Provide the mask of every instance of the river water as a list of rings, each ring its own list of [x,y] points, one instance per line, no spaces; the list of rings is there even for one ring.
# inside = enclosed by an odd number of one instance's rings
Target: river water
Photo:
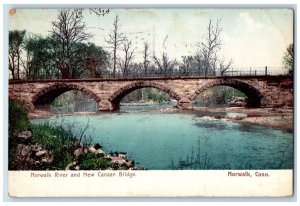
[[[94,143],[100,143],[105,151],[112,151],[127,152],[128,159],[134,160],[138,167],[143,167],[147,169],[222,169],[289,169],[293,168],[293,134],[266,127],[214,120],[204,117],[205,114],[190,113],[128,112],[119,112],[117,113],[101,113],[93,115],[78,115],[56,116],[45,119],[36,119],[31,122],[39,124],[43,123],[60,125],[61,124],[66,127],[71,125],[75,134],[79,132],[80,128],[88,127],[86,134],[92,136]]]

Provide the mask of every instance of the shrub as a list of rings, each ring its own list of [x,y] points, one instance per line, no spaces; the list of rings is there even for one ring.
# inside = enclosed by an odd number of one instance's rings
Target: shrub
[[[153,101],[156,102],[161,103],[159,104],[169,102],[170,99],[167,94],[159,92],[160,91],[157,91],[153,90],[155,91],[150,90],[149,92],[148,90],[147,97],[148,99]]]
[[[21,131],[30,129],[30,124],[29,120],[27,116],[28,113],[26,109],[19,103],[15,101],[9,101],[9,137],[8,141],[9,145],[8,152],[8,166],[10,170],[13,170],[21,168],[26,167],[25,165],[21,165],[20,159],[16,155],[16,150],[18,143],[15,137]]]
[[[30,124],[29,120],[27,116],[28,112],[27,111],[24,107],[22,107],[20,103],[14,101],[10,101],[9,104],[9,133],[14,134],[24,130],[28,130],[30,128]]]
[[[54,155],[54,157],[52,165],[52,169],[55,169],[64,170],[68,164],[74,161],[74,159],[73,152],[70,150],[62,150],[62,151],[58,153],[56,152]]]

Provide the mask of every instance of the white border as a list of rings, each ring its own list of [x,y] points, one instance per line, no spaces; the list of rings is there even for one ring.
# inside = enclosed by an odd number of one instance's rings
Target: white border
[[[280,4],[293,4],[297,5],[299,3],[295,0],[288,0],[274,1],[270,0],[260,1],[256,0],[252,1],[247,0],[242,2],[238,1],[227,1],[225,2],[221,0],[200,1],[194,0],[185,0],[183,5],[190,4],[201,4],[205,3],[204,7],[213,7],[213,4],[223,4],[222,6],[229,7],[227,6],[242,7],[246,6],[250,7],[265,6],[271,6],[265,4],[270,4],[273,6],[280,6]],[[213,205],[215,202],[224,201],[250,201],[249,205],[253,201],[259,201],[264,202],[263,205],[268,204],[276,205],[283,201],[295,201],[293,202],[289,202],[288,205],[294,205],[297,201],[295,198],[291,199],[284,199],[280,198],[270,199],[259,199],[255,198],[247,199],[211,199]],[[31,5],[28,4],[38,4],[49,3],[58,8],[61,4],[66,4],[70,3],[66,1],[52,0],[51,2],[47,1],[37,0],[27,0],[26,3],[22,0],[4,0],[2,5],[7,4],[19,6],[18,4],[22,4],[24,8]],[[141,2],[137,0],[128,2],[128,1],[115,0],[113,4],[139,4],[137,5],[146,4],[167,4],[171,2],[168,0],[149,0]],[[0,94],[5,102],[7,95],[7,85],[5,79],[7,72],[4,71],[5,67],[4,56],[0,59],[3,64],[3,69],[0,73],[2,77],[3,81],[3,86],[1,83]],[[112,4],[112,0],[104,0],[100,2],[93,0],[79,0],[71,3],[72,5],[77,4],[87,5],[88,4]],[[7,105],[6,105],[1,101],[0,105],[1,107],[0,113],[3,114],[3,120],[0,124],[1,129],[7,129],[7,125],[5,126],[7,119],[7,113],[5,116],[5,110],[7,110]],[[179,200],[169,199],[168,201],[176,201],[181,202],[186,201],[190,202],[199,201],[208,201],[208,199],[188,199]],[[68,200],[58,199],[54,200],[44,199],[36,200],[38,199],[28,199],[24,200],[19,199],[22,201],[66,201]],[[298,88],[296,84],[298,79],[295,72],[295,102],[298,95]],[[166,201],[166,200],[149,199],[143,200],[139,199],[136,201]],[[298,33],[298,15],[295,24],[295,33]],[[2,175],[5,175],[1,169],[1,183],[3,184],[3,177],[5,179],[8,177]],[[183,4],[183,2],[179,1],[172,1],[172,4]],[[1,37],[0,44],[3,45],[3,31],[0,35]],[[295,116],[297,121],[298,114],[296,106],[295,109]],[[122,203],[122,205],[131,205],[135,203],[126,203]],[[294,133],[296,141],[297,136],[297,129]],[[3,6],[0,9],[0,13],[3,14]],[[295,38],[295,45],[297,45],[297,35]],[[230,205],[235,204],[227,202],[225,205]],[[2,14],[0,18],[3,23],[3,16]],[[3,195],[3,186],[0,191]],[[115,201],[124,201],[124,199],[118,200],[115,199]],[[232,5],[223,5],[225,3],[229,3]],[[297,196],[299,200],[299,194],[296,193],[296,197]],[[299,143],[297,140],[296,142],[298,148]],[[1,154],[1,159],[3,163],[3,157]],[[277,201],[277,204],[274,204],[273,201]],[[297,181],[295,189],[299,180],[295,179]],[[107,199],[103,201],[111,201],[111,200]],[[6,107],[3,111],[3,105]],[[298,12],[298,8],[294,8]],[[4,139],[1,139],[2,144]],[[111,204],[108,202],[104,203],[107,204]],[[96,201],[102,201],[97,199]],[[135,201],[131,199],[129,201]],[[26,203],[31,205],[32,203]],[[264,201],[269,201],[267,203]],[[294,48],[298,48],[297,46]],[[219,6],[221,5],[214,5]]]

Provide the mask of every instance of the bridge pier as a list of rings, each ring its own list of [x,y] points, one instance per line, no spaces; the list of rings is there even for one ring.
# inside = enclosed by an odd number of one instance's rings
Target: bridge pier
[[[117,108],[119,107],[108,100],[106,99],[104,99],[99,102],[98,103],[98,111],[111,111],[119,109]]]
[[[190,99],[186,98],[183,98],[179,100],[177,106],[178,109],[183,110],[191,110],[192,108],[192,103]]]

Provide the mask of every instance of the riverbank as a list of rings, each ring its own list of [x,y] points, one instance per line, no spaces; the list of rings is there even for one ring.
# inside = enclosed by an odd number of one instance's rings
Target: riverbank
[[[258,125],[270,127],[282,130],[289,132],[293,132],[294,127],[293,126],[293,108],[252,108],[248,109],[239,107],[232,107],[228,108],[195,108],[194,111],[197,112],[218,113],[234,114],[230,116],[211,115],[216,119],[221,119],[225,121],[230,121],[242,123]],[[245,115],[234,115],[235,114],[243,114]]]
[[[134,161],[127,159],[126,153],[117,151],[113,152],[104,151],[99,143],[95,143],[93,136],[86,134],[87,127],[84,129],[80,130],[78,134],[75,134],[72,124],[67,129],[63,123],[59,125],[39,124],[35,124],[31,123],[28,117],[32,116],[27,113],[26,109],[16,102],[12,102],[9,106],[9,134],[8,138],[9,148],[9,170],[104,170],[108,169],[115,170],[133,170],[142,169],[135,167]],[[35,116],[40,116],[44,115],[51,116],[51,113],[46,111],[36,111]]]
[[[120,106],[148,106],[165,104],[169,103],[167,102],[162,102],[146,101],[139,101],[141,102],[136,102],[124,103],[120,103]]]
[[[31,131],[22,131],[15,135],[9,135],[10,154],[9,169],[12,170],[139,170],[142,168],[137,168],[134,161],[127,159],[127,153],[123,152],[108,152],[103,150],[101,145],[98,143],[90,145],[73,136],[61,128],[53,126],[41,125],[31,125]]]

